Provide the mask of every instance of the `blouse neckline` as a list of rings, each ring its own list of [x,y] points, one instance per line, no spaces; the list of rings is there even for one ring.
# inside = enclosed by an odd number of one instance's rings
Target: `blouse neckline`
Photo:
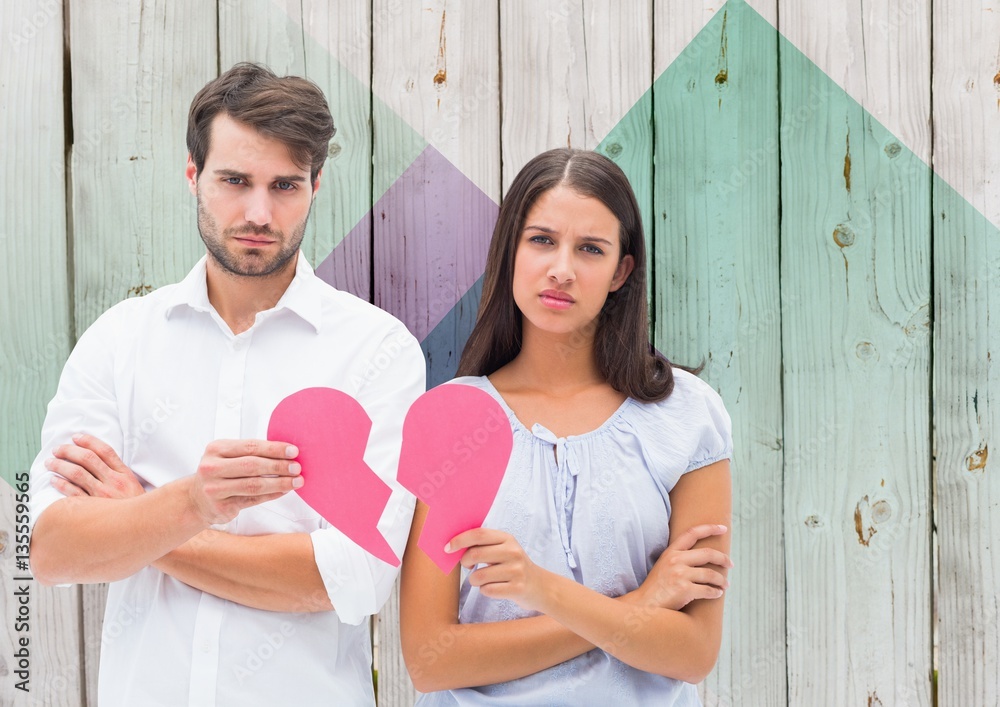
[[[631,397],[627,397],[622,403],[602,424],[590,431],[564,437],[558,437],[538,422],[529,428],[519,419],[502,395],[485,374],[482,378],[491,393],[498,401],[512,422],[513,426],[537,437],[540,436],[535,432],[535,428],[539,428],[555,439],[564,440],[581,440],[596,436],[603,433],[615,423],[634,402]]]

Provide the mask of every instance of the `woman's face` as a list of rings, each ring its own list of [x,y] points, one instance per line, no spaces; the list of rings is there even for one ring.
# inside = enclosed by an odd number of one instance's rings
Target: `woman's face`
[[[514,299],[523,316],[524,324],[552,334],[568,334],[582,330],[597,318],[609,293],[622,287],[633,267],[633,256],[620,257],[620,225],[614,214],[598,199],[580,195],[568,187],[557,186],[542,194],[528,212],[515,254],[513,285]]]

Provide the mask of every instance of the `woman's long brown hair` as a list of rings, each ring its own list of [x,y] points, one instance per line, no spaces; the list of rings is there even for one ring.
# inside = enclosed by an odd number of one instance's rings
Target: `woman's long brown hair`
[[[634,260],[633,271],[621,288],[609,294],[602,310],[594,323],[594,351],[599,371],[614,389],[640,401],[653,402],[665,399],[672,392],[674,381],[670,362],[651,347],[648,326],[646,286],[646,261],[642,223],[637,201],[626,176],[614,162],[598,153],[562,148],[540,154],[527,163],[514,180],[501,206],[489,249],[482,295],[476,323],[463,351],[457,375],[489,375],[514,359],[521,350],[522,318],[513,298],[513,271],[515,254],[528,212],[541,194],[557,186],[566,186],[581,195],[599,199],[618,219],[622,258],[630,254]],[[590,332],[581,332],[577,346],[590,340]]]

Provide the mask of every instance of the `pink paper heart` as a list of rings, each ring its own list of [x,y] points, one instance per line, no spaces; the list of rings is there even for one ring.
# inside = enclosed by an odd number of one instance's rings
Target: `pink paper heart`
[[[492,506],[509,461],[513,440],[509,419],[500,404],[483,390],[462,384],[445,384],[428,391],[411,406],[404,421],[402,449],[397,480],[430,507],[418,544],[443,572],[449,573],[460,560],[462,552],[445,553],[444,545],[461,532],[480,527]]]
[[[368,414],[353,397],[332,388],[315,387],[302,390],[283,399],[271,414],[267,435],[268,439],[291,443],[298,447],[304,485],[296,491],[306,503],[358,545],[376,557],[394,566],[399,566],[399,559],[376,527],[392,491],[363,460],[372,424]]]

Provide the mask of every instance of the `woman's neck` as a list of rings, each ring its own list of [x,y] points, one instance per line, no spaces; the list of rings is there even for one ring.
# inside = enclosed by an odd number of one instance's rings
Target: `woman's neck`
[[[607,384],[605,378],[599,370],[595,356],[593,336],[586,333],[576,332],[564,335],[555,335],[526,326],[522,333],[522,347],[517,357],[502,369],[504,373],[503,379],[519,387],[542,391],[557,395],[561,392],[571,394],[579,390]]]

